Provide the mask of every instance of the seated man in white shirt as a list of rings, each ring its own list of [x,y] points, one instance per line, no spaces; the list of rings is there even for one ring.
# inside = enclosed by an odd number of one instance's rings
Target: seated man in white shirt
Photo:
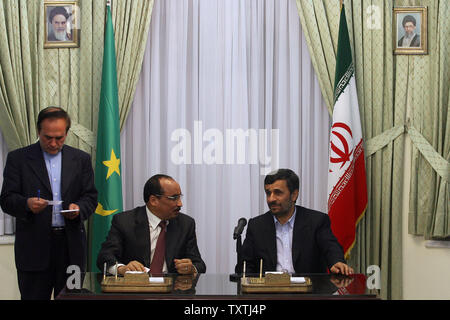
[[[158,174],[152,177],[147,181],[144,187],[144,200],[146,205],[131,210],[116,214],[113,218],[111,227],[106,240],[103,244],[97,258],[97,266],[101,271],[106,262],[108,272],[115,275],[115,267],[117,262],[117,273],[122,275],[127,271],[150,271],[151,274],[170,273],[189,274],[202,273],[206,272],[206,266],[201,257],[197,244],[194,219],[180,212],[182,205],[181,199],[182,195],[180,185],[170,176]],[[160,266],[155,266],[158,247],[158,240],[161,234],[165,234],[165,243]],[[159,222],[165,222],[165,227],[161,226]]]
[[[331,230],[329,216],[323,213],[295,205],[299,192],[299,178],[291,169],[280,169],[266,176],[264,186],[268,205],[270,210],[266,213],[249,220],[245,239],[242,248],[242,260],[246,262],[246,273],[259,273],[261,258],[263,262],[262,272],[273,271],[285,271],[289,273],[324,273],[328,271],[348,275],[353,274],[353,269],[346,264],[342,248]],[[237,265],[235,271],[241,274],[243,267]]]

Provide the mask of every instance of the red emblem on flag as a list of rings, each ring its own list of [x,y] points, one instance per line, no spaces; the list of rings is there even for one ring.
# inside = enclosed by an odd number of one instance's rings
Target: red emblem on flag
[[[350,135],[351,138],[352,136],[352,132],[349,126],[344,123],[340,122],[336,122],[338,123],[333,124],[331,133],[335,135],[341,142],[343,147],[343,150],[339,149],[331,140],[331,148],[337,156],[339,156],[340,157],[336,158],[330,156],[330,162],[335,163],[342,163],[340,167],[341,170],[343,166],[344,166],[346,162],[350,161],[350,156],[351,156],[353,152],[353,148],[349,152],[349,145],[347,141],[343,135],[337,131],[333,130],[334,129],[338,127],[345,129]]]

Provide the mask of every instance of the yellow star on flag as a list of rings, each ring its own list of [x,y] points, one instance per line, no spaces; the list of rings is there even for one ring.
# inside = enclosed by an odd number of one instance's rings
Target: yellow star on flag
[[[116,158],[116,156],[114,152],[114,149],[112,149],[111,154],[110,160],[103,161],[102,163],[107,167],[108,167],[108,170],[106,178],[107,180],[115,171],[120,177],[119,163],[120,165],[120,159]]]

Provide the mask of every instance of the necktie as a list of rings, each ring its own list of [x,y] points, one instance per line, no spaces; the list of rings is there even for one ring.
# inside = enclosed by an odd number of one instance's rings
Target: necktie
[[[162,272],[164,261],[165,251],[165,247],[166,221],[162,220],[158,225],[161,229],[160,233],[158,237],[155,250],[152,261],[151,262],[150,269],[150,273],[153,274],[161,274]]]

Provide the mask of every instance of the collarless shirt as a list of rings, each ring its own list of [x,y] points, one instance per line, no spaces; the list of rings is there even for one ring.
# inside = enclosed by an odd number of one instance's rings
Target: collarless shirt
[[[61,151],[54,155],[48,153],[43,150],[43,154],[48,174],[52,192],[52,201],[61,201],[61,178],[62,156]],[[62,204],[54,204],[52,210],[52,221],[51,223],[52,227],[61,227],[65,226],[65,222],[63,217],[60,212],[62,209]]]
[[[155,253],[156,245],[161,230],[162,229],[158,226],[162,219],[161,219],[151,212],[147,206],[145,206],[149,223],[150,235],[150,263],[153,259],[154,253]],[[166,260],[164,260],[163,269],[162,268],[163,273],[167,273],[167,265]],[[168,225],[170,220],[166,220],[166,229]]]
[[[292,247],[293,231],[296,213],[296,206],[294,212],[291,218],[284,224],[280,223],[274,215],[274,219],[276,232],[277,256],[277,262],[276,271],[286,271],[291,274],[296,273],[293,266],[292,255]]]

